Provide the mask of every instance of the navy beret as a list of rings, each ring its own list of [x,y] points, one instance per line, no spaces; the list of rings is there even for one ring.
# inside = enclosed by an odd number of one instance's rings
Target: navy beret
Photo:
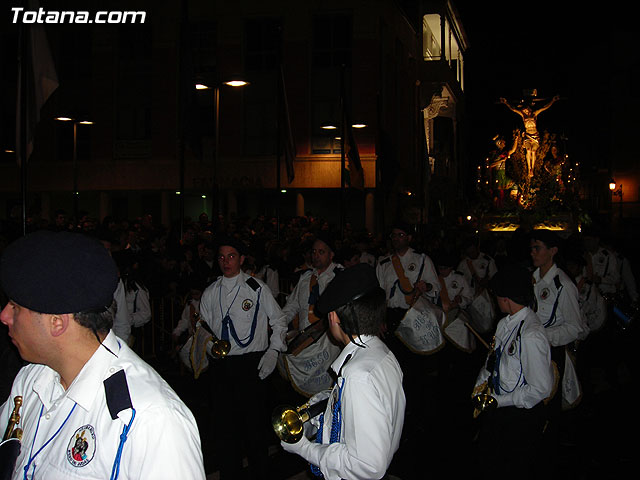
[[[495,295],[499,297],[509,298],[516,303],[527,306],[532,299],[533,293],[533,278],[531,272],[525,267],[518,264],[510,264],[500,268],[497,272],[491,279],[489,283],[490,288]]]
[[[55,232],[43,230],[32,233],[13,242],[5,250],[0,261],[0,286],[8,298],[20,305],[36,312],[52,314],[75,313],[106,308],[112,304],[114,292],[118,282],[117,267],[107,250],[99,240],[81,234],[68,232]]]
[[[367,264],[361,263],[341,271],[336,271],[335,277],[327,286],[319,298],[315,306],[319,313],[326,314],[337,309],[342,306],[380,287],[378,281],[374,268]]]
[[[248,246],[244,242],[240,240],[235,237],[227,235],[223,235],[216,238],[215,241],[216,248],[216,252],[219,251],[220,247],[225,246],[231,247],[237,250],[240,255],[244,256],[248,254]]]

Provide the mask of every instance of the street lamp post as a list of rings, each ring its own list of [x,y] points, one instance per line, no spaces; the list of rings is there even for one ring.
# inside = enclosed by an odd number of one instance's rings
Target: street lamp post
[[[77,141],[77,129],[78,125],[93,125],[94,121],[84,120],[77,120],[71,117],[59,116],[54,119],[61,122],[71,122],[73,126],[73,148],[72,152],[73,186],[73,207],[74,221],[77,222],[78,212],[78,197],[79,193],[78,188],[78,164]]]
[[[220,110],[220,89],[221,85],[225,85],[236,88],[239,88],[250,84],[245,79],[236,78],[219,83],[215,83],[214,87],[202,82],[197,82],[195,85],[196,90],[213,90],[214,116],[214,147],[212,171],[213,182],[212,191],[213,195],[212,202],[212,216],[216,215],[216,222],[219,215],[220,205],[218,178],[219,147],[220,143],[219,138],[220,128],[219,130]]]
[[[616,189],[616,182],[612,179],[611,179],[609,184],[609,188],[611,192],[612,196],[619,196],[620,199],[619,204],[619,216],[620,220],[622,219],[623,215],[623,187],[622,183],[620,183],[619,188]]]

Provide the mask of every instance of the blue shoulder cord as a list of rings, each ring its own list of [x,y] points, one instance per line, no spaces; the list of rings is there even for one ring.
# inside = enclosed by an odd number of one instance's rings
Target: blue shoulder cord
[[[543,325],[544,328],[551,326],[555,323],[556,311],[558,306],[560,294],[564,286],[560,283],[558,275],[554,279],[555,284],[557,289],[557,293],[550,317]],[[559,283],[559,288],[558,286]]]
[[[340,441],[341,425],[341,396],[344,383],[344,379],[342,384],[338,390],[338,397],[332,409],[332,422],[329,443],[336,443]],[[324,419],[324,413],[321,413],[319,421],[320,424],[316,436],[316,443],[322,443]],[[317,465],[310,464],[310,469],[313,475],[319,478],[324,478],[324,476]]]
[[[31,455],[34,446],[38,431],[42,415],[44,408],[44,403],[41,408],[40,413],[30,452],[30,456],[27,464],[24,468],[24,480],[27,480],[28,471],[33,461],[42,450],[58,435],[64,426],[71,416],[77,405],[75,402],[74,405],[69,413],[63,422],[58,429],[38,450],[34,455]],[[32,480],[35,476],[35,465],[32,474]]]
[[[499,369],[503,348],[499,347],[496,351],[496,360],[493,372],[490,378],[492,387],[496,394],[500,394],[501,387]],[[520,364],[520,373],[513,389],[508,391],[506,389],[502,389],[504,393],[512,393],[517,387],[521,378],[523,377],[523,368],[520,354],[519,358]],[[518,331],[514,340],[519,339],[519,350],[521,354],[521,337],[520,333],[524,320],[519,323]],[[509,340],[516,329],[515,326],[503,346],[509,343]],[[526,383],[526,379],[522,380]]]
[[[130,420],[128,424],[123,427],[123,430],[120,436],[120,442],[118,447],[117,452],[112,469],[110,480],[115,480],[118,478],[122,452],[124,445],[128,437],[128,434],[135,417],[136,412],[134,408],[132,408],[132,415]]]
[[[262,288],[259,289],[254,315],[249,335],[241,341],[238,337],[234,327],[233,322],[229,315],[229,312],[238,295],[240,289],[240,285],[238,285],[238,289],[231,304],[227,310],[227,312],[222,321],[222,329],[221,340],[229,341],[229,332],[238,345],[243,348],[247,347],[253,340],[255,333],[260,305],[260,299]],[[222,313],[222,282],[220,282],[219,299],[221,315]]]

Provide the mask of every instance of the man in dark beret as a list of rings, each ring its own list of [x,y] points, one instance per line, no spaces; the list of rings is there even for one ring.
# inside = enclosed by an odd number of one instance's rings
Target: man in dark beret
[[[109,253],[99,241],[77,233],[38,231],[15,241],[6,248],[0,261],[0,285],[9,300],[0,315],[0,319],[8,328],[10,337],[23,359],[31,363],[21,369],[14,381],[9,399],[0,408],[0,424],[6,425],[14,407],[14,398],[20,396],[23,402],[20,423],[23,447],[17,458],[12,478],[16,479],[37,474],[40,478],[61,479],[74,477],[135,479],[142,478],[205,478],[198,429],[193,415],[164,380],[111,331],[112,317],[110,308],[118,279],[117,269]]]
[[[402,372],[394,355],[378,337],[385,316],[385,292],[379,287],[374,268],[366,264],[359,264],[337,274],[319,298],[316,307],[320,314],[328,314],[331,334],[344,348],[331,366],[337,380],[331,392],[326,409],[318,421],[319,429],[314,443],[303,436],[296,444],[281,443],[286,451],[299,454],[313,465],[312,469],[328,478],[357,478],[378,479],[383,478],[399,445],[404,420],[405,398],[402,386]]]
[[[499,321],[488,357],[477,378],[473,394],[488,393],[495,408],[482,413],[480,434],[478,438],[478,461],[484,464],[500,465],[510,471],[519,471],[529,478],[542,454],[538,449],[547,416],[545,401],[553,393],[554,375],[551,362],[550,346],[539,318],[529,306],[533,301],[531,274],[527,268],[514,264],[505,267],[498,271],[488,285],[497,298],[498,307],[506,316]]]

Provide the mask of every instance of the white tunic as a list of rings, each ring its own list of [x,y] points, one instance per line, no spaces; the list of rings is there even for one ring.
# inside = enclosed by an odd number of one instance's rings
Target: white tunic
[[[239,345],[230,333],[229,340],[231,347],[228,355],[240,355],[253,352],[260,352],[269,348],[279,351],[286,351],[285,339],[287,328],[287,324],[283,313],[267,286],[262,281],[241,271],[237,276],[229,279],[223,276],[206,288],[201,298],[200,307],[201,318],[206,322],[218,338],[222,339],[222,321],[228,313],[236,333],[237,339],[245,346]],[[254,337],[247,346],[251,336],[252,323],[259,301],[259,306]],[[252,288],[248,282],[249,278],[258,285],[257,289]],[[272,332],[270,337],[268,330],[270,325]]]
[[[351,343],[347,344],[331,367],[339,374],[338,385],[342,386],[341,401],[341,430],[339,443],[329,443],[332,421],[332,410],[339,388],[335,385],[324,415],[322,444],[305,441],[299,442],[299,454],[309,462],[319,467],[327,480],[349,479],[354,480],[369,480],[383,477],[399,445],[403,426],[406,400],[402,386],[403,374],[394,355],[378,337],[362,336],[366,348],[359,347]]]
[[[542,324],[546,326],[544,331],[552,346],[563,346],[586,336],[588,329],[583,319],[579,304],[579,294],[576,286],[566,273],[554,264],[544,276],[540,279],[540,268],[536,269],[533,273],[534,282],[534,290],[537,302],[537,314]],[[555,280],[556,275],[563,289],[559,295]],[[551,318],[556,297],[558,301],[554,319]]]
[[[425,295],[434,303],[440,293],[440,286],[437,277],[436,271],[432,261],[427,255],[418,253],[410,247],[404,255],[399,256],[405,275],[413,286],[420,280],[424,281],[432,287]],[[376,268],[376,274],[381,287],[385,290],[387,299],[387,307],[408,309],[409,305],[406,303],[405,296],[400,289],[398,283],[398,278],[394,268],[391,255],[380,259]]]
[[[591,259],[593,267],[593,273],[601,279],[600,283],[598,286],[600,290],[603,294],[611,294],[615,293],[620,280],[617,262],[615,254],[606,249],[599,247],[595,254],[591,255]]]
[[[110,477],[123,429],[132,419],[132,409],[121,410],[116,419],[112,419],[107,406],[103,381],[119,371],[124,370],[135,416],[122,451],[119,479],[204,479],[205,475],[198,428],[193,415],[166,382],[111,331],[102,344],[91,357],[66,391],[60,383],[60,375],[45,365],[31,364],[20,370],[13,384],[10,398],[0,409],[0,424],[6,425],[13,406],[13,399],[17,394],[23,397],[20,426],[23,430],[22,446],[12,478],[21,480],[30,457],[35,457],[30,465],[28,478],[53,480],[84,479],[105,479]],[[52,437],[51,442],[39,451],[42,446]]]
[[[539,319],[535,313],[526,306],[513,315],[509,315],[499,321],[496,329],[494,350],[501,351],[500,361],[495,363],[499,374],[499,388],[493,393],[500,407],[514,406],[520,408],[532,408],[550,395],[554,382],[554,376],[551,364],[550,346]],[[476,387],[487,381],[491,373],[486,368],[486,362],[476,381]]]
[[[481,252],[476,259],[471,259],[468,257],[464,258],[458,265],[457,270],[463,273],[469,285],[473,289],[474,295],[478,288],[478,283],[474,277],[473,273],[468,264],[468,261],[470,261],[478,278],[490,280],[497,271],[497,267],[493,258]]]

